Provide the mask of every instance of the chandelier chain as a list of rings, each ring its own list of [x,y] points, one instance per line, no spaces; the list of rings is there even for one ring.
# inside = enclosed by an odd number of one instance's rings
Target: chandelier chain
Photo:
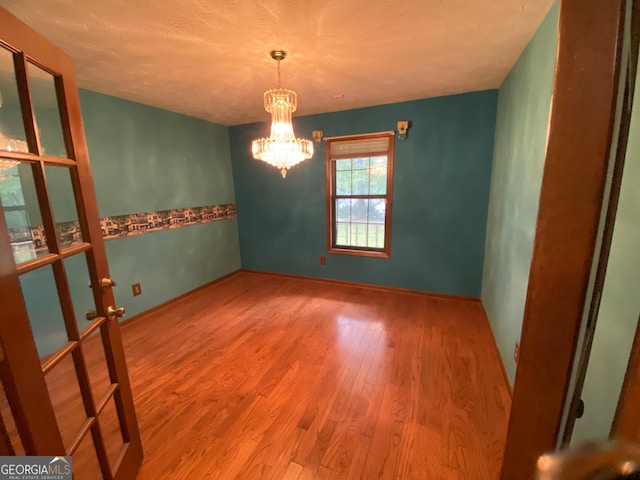
[[[279,90],[281,87],[281,74],[280,63],[280,59],[278,59],[277,62],[277,84]]]

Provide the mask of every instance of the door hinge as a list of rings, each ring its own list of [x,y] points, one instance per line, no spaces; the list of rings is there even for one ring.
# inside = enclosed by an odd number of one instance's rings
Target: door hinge
[[[575,408],[575,417],[576,419],[580,419],[584,415],[585,407],[584,400],[580,399],[577,404]]]

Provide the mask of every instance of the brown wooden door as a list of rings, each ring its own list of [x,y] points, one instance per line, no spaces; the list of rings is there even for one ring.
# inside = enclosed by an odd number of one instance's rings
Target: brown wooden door
[[[142,460],[142,449],[117,316],[108,314],[109,307],[115,307],[100,223],[90,169],[73,66],[71,58],[6,11],[0,9],[0,199],[2,211],[0,218],[0,366],[2,419],[0,431],[2,451],[16,454],[39,455],[73,455],[73,470],[75,479],[134,479]]]
[[[530,271],[520,351],[501,478],[505,480],[531,479],[536,473],[539,456],[557,449],[562,430],[567,396],[571,395],[573,366],[578,340],[583,332],[585,306],[589,308],[596,283],[591,276],[594,267],[606,234],[600,226],[601,214],[608,211],[609,194],[617,188],[619,160],[624,158],[628,131],[632,81],[635,77],[635,54],[630,57],[630,70],[625,70],[623,58],[625,40],[637,52],[640,24],[636,0],[620,0],[601,2],[585,2],[578,0],[561,0],[560,5],[558,47],[548,137],[536,228],[536,234]]]

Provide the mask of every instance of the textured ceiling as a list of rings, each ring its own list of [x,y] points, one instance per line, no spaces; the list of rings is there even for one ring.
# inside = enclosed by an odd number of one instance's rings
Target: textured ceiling
[[[262,93],[276,84],[275,62],[268,56],[271,49],[285,49],[289,55],[282,65],[283,87],[298,91],[298,114],[311,114],[498,87],[548,11],[552,0],[259,0],[0,0],[0,4],[73,56],[80,87],[228,125],[268,120],[269,116],[263,109]]]

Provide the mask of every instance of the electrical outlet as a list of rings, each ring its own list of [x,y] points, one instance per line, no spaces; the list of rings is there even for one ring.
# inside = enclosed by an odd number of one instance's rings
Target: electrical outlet
[[[320,265],[326,265],[326,257],[324,256],[320,256]]]
[[[140,283],[136,283],[132,285],[132,290],[133,296],[136,296],[141,295],[142,292]]]
[[[515,344],[514,355],[514,359],[516,364],[518,364],[519,360],[520,348],[520,342],[516,342]]]

